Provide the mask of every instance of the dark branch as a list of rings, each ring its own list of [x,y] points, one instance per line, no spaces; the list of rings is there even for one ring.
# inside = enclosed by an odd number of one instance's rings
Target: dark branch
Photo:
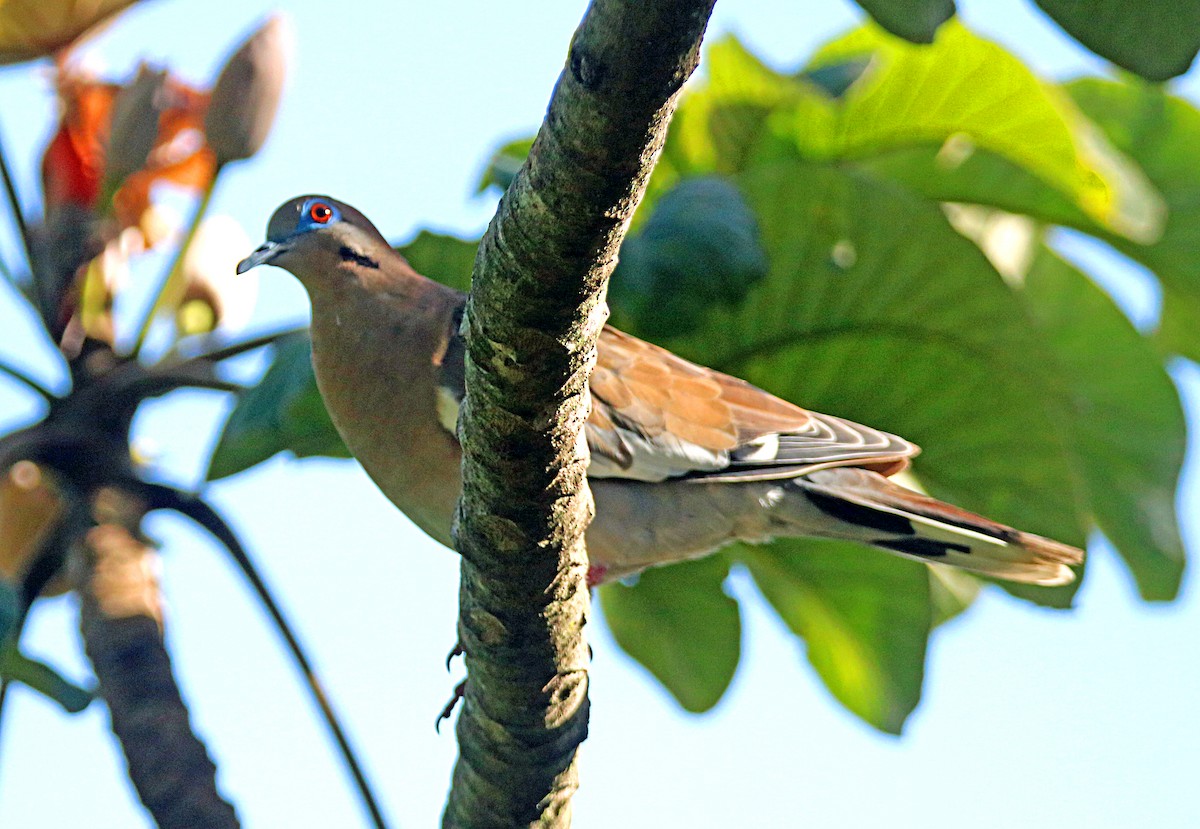
[[[713,0],[594,0],[572,41],[566,65],[531,153],[506,193],[478,252],[466,319],[468,339],[467,394],[460,417],[464,489],[457,516],[455,542],[462,555],[459,631],[468,670],[466,694],[457,729],[461,751],[443,824],[451,827],[568,826],[571,794],[577,786],[576,752],[587,731],[587,649],[582,633],[588,611],[587,560],[582,538],[592,511],[586,484],[587,452],[578,436],[588,410],[588,380],[606,310],[601,298],[623,235],[661,149],[679,91],[694,69]]]
[[[34,263],[33,248],[29,227],[25,219],[3,142],[0,136],[0,172],[9,206],[21,240],[28,265],[31,273],[37,273]]]
[[[126,759],[129,779],[159,829],[236,829],[240,826],[234,807],[223,798],[216,785],[216,769],[203,742],[191,727],[189,712],[173,673],[171,661],[163,640],[161,595],[152,565],[154,553],[139,531],[144,509],[143,501],[115,488],[103,487],[94,490],[91,501],[96,521],[77,548],[78,565],[71,569],[77,574],[81,633],[99,684],[99,692],[110,712],[112,732],[117,736]]]
[[[232,530],[216,511],[200,498],[165,486],[137,481],[124,484],[146,499],[149,509],[167,509],[176,511],[190,519],[208,532],[225,547],[259,598],[285,642],[310,693],[336,743],[374,825],[380,829],[388,829],[376,797],[344,729],[325,692],[317,673],[302,644],[246,550]]]
[[[0,372],[9,376],[40,396],[44,400],[48,403],[51,403],[57,399],[57,396],[47,388],[21,370],[7,363],[6,361],[0,360]]]
[[[308,326],[302,326],[283,330],[264,335],[189,357],[175,364],[166,364],[172,367],[177,367],[199,362],[215,363],[273,344],[282,338],[305,333]]]

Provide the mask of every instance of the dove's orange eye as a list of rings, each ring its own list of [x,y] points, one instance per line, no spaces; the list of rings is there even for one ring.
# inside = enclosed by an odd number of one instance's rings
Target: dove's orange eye
[[[328,222],[333,215],[333,211],[331,207],[325,203],[317,202],[312,205],[309,212],[311,219],[315,222],[323,224]]]

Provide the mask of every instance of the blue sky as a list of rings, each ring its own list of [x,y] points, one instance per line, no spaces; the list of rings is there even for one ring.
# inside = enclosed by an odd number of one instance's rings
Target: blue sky
[[[577,827],[697,825],[956,827],[1186,827],[1200,810],[1194,777],[1200,735],[1197,589],[1191,577],[1174,606],[1144,606],[1115,556],[1100,542],[1075,613],[1050,613],[988,590],[968,615],[938,632],[931,646],[924,701],[899,740],[874,733],[842,710],[820,686],[797,643],[736,579],[744,610],[743,662],[728,696],[712,714],[685,715],[645,672],[618,651],[598,618],[593,627],[592,722],[575,809]],[[276,130],[260,157],[229,172],[218,188],[213,210],[234,216],[257,241],[274,206],[299,192],[327,192],[356,205],[397,241],[424,227],[479,232],[494,204],[470,191],[492,146],[536,129],[584,4],[563,2],[325,3],[288,3],[299,48]],[[435,735],[431,723],[462,671],[446,675],[441,661],[455,638],[457,559],[411,528],[350,462],[276,460],[210,490],[253,551],[305,635],[397,827],[437,823],[456,752],[451,728]],[[220,784],[250,826],[366,826],[322,731],[262,615],[214,545],[178,520],[156,516],[148,530],[163,543],[169,641],[195,721],[221,768]],[[22,689],[14,693],[0,752],[0,826],[112,828],[145,825],[99,705],[72,719]],[[229,47],[271,7],[253,0],[157,0],[128,13],[97,45],[102,62],[121,74],[141,55],[165,61],[196,82],[208,82]],[[857,23],[861,14],[850,3],[719,0],[709,37],[732,30],[777,66],[797,65],[818,44]],[[195,394],[149,406],[137,422],[137,437],[167,480],[195,484],[226,405],[218,396]],[[967,24],[999,40],[1044,74],[1061,78],[1106,71],[1102,62],[1077,48],[1027,3],[970,0],[960,4]],[[49,133],[54,109],[44,66],[0,70],[0,125],[26,195],[35,193],[36,154]],[[43,603],[31,626],[28,646],[77,677],[86,678],[70,599]],[[1138,320],[1153,320],[1157,301],[1142,275],[1110,252],[1078,248]],[[307,300],[290,275],[264,269],[255,330],[305,319]],[[0,289],[0,355],[27,358],[30,326]],[[0,427],[25,422],[35,410],[12,386],[0,383]],[[1192,422],[1200,422],[1200,369],[1175,366]],[[1197,545],[1195,471],[1180,500],[1189,546]],[[61,383],[44,353],[33,364],[48,383]],[[1178,88],[1200,101],[1195,71]],[[9,262],[15,249],[7,226],[0,239]]]

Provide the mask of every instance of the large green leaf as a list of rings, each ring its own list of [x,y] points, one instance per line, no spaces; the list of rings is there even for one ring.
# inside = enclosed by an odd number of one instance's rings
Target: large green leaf
[[[939,27],[953,16],[955,11],[955,0],[857,0],[858,4],[880,25],[894,34],[916,43],[931,44]]]
[[[889,733],[899,734],[906,719],[920,700],[927,640],[934,617],[926,565],[893,557],[850,543],[788,539],[760,547],[739,546],[732,554],[746,563],[762,593],[795,634],[805,641],[808,659],[834,696],[846,707],[872,725]]]
[[[697,712],[707,711],[717,703],[733,678],[740,656],[741,627],[738,603],[722,590],[730,564],[724,556],[716,556],[644,572],[632,586],[609,584],[599,590],[605,618],[618,644],[646,668],[665,686],[686,710]]]
[[[957,617],[970,607],[980,592],[982,582],[964,571],[952,567],[932,566],[928,568],[930,600],[933,614],[932,624],[935,628]]]
[[[784,143],[812,161],[853,162],[875,168],[936,199],[989,204],[1145,241],[1156,239],[1164,221],[1163,201],[1135,164],[1116,151],[1060,90],[1041,81],[1009,53],[952,22],[944,26],[934,45],[921,48],[898,40],[869,27],[852,33],[820,51],[804,76],[784,76],[764,66],[731,37],[708,49],[708,78],[683,101],[649,194],[652,198],[684,174],[736,172],[771,155],[773,144]],[[822,68],[852,65],[868,56],[873,63],[837,100],[811,81],[811,73]]]
[[[274,360],[258,385],[243,393],[229,416],[209,464],[207,479],[214,480],[240,472],[285,451],[300,457],[318,455],[350,457],[329,417],[316,386],[311,367],[311,343],[306,335],[294,335],[276,342]]]
[[[792,160],[755,168],[743,177],[744,189],[759,218],[763,241],[771,263],[770,273],[736,310],[713,309],[702,334],[671,342],[690,357],[741,376],[802,405],[861,421],[909,437],[926,448],[916,467],[932,493],[1030,530],[1078,544],[1084,539],[1074,481],[1054,401],[1065,393],[1036,337],[1031,337],[1025,310],[977,248],[952,229],[938,207],[894,187],[820,166]]]
[[[669,336],[689,331],[713,304],[735,305],[766,272],[768,263],[759,243],[755,217],[734,184],[720,177],[697,177],[684,180],[659,199],[651,216],[622,243],[619,263],[613,275],[608,297],[618,324],[631,317],[636,319],[640,330],[653,336]]]
[[[1200,5],[1192,0],[1154,0],[1150,2],[1132,2],[1125,0],[1034,0],[1040,7],[1083,45],[1105,58],[1150,80],[1163,81],[1186,72],[1200,49]]]
[[[1141,336],[1111,299],[1082,273],[1043,247],[1022,281],[1031,315],[1042,329],[1069,385],[1070,405],[1066,422],[1091,512],[1097,524],[1126,560],[1145,599],[1170,600],[1177,594],[1184,565],[1184,552],[1175,514],[1175,491],[1186,451],[1186,423],[1177,392],[1154,346]]]
[[[838,157],[861,157],[918,144],[937,145],[939,164],[949,167],[979,149],[1006,159],[1061,193],[1094,221],[1118,234],[1141,239],[1155,237],[1163,219],[1161,202],[1137,169],[1104,142],[1058,89],[1043,82],[1006,49],[976,36],[956,21],[944,26],[934,46],[917,47],[883,36],[873,29],[861,29],[819,51],[813,62],[816,66],[868,53],[880,61],[877,76],[859,84],[848,96],[831,135],[815,134],[802,123],[795,133],[800,146],[820,151],[826,142]]]
[[[1080,484],[1083,508],[1124,554],[1146,599],[1169,599],[1178,591],[1184,556],[1174,511],[1174,496],[1186,445],[1186,425],[1179,399],[1155,346],[1139,333],[1110,297],[1085,276],[1046,247],[1041,229],[1028,219],[981,208],[956,207],[949,212],[957,228],[975,241],[1021,291],[1030,318],[1054,358],[1065,390],[1062,422]]]

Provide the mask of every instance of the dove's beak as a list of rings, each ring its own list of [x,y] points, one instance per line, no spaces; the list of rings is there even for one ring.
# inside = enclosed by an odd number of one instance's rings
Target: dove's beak
[[[286,251],[289,247],[286,243],[267,241],[237,265],[236,273],[241,274],[260,265],[268,264],[279,255]]]

